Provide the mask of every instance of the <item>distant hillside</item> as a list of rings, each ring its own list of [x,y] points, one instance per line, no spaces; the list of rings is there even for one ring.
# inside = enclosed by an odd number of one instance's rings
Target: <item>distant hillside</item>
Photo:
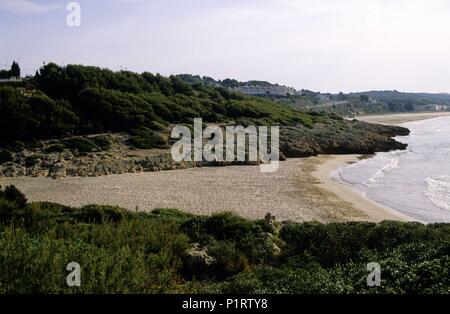
[[[365,95],[388,104],[394,104],[408,106],[414,106],[415,109],[422,109],[419,107],[424,107],[437,104],[438,105],[450,106],[450,94],[444,93],[439,94],[423,93],[410,93],[395,91],[369,91],[367,92],[355,93],[349,95],[357,95],[355,96]]]
[[[293,88],[264,81],[255,81],[241,82],[234,79],[216,80],[210,77],[186,74],[183,74],[175,76],[190,84],[202,84],[217,87],[222,87],[232,91],[267,99],[302,111],[325,112],[334,113],[343,116],[350,116],[362,114],[393,112],[434,111],[445,111],[450,110],[450,94],[410,93],[406,93],[395,91],[378,91],[358,92],[346,94],[342,93],[337,94],[325,93],[321,93],[303,89],[299,91]]]
[[[450,94],[409,93],[404,93],[396,91],[369,91],[367,92],[362,92],[346,94],[324,94],[312,92],[304,93],[300,96],[296,95],[287,97],[274,99],[276,101],[301,110],[334,113],[343,116],[351,116],[361,114],[396,112],[435,111],[450,111]]]

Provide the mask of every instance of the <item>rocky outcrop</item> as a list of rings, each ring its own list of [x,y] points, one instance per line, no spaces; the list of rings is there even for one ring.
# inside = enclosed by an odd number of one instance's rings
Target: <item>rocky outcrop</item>
[[[184,261],[185,265],[190,272],[195,273],[201,273],[206,271],[216,262],[215,258],[208,255],[208,249],[205,247],[201,247],[200,243],[192,243],[188,249],[185,252],[184,257],[185,255]]]
[[[48,155],[35,157],[33,165],[27,165],[26,158],[18,155],[14,162],[9,162],[0,166],[0,176],[7,177],[19,177],[23,176],[40,177],[63,178],[69,176],[79,176],[83,177],[92,176],[92,177],[105,175],[129,173],[152,172],[166,170],[182,169],[196,166],[195,163],[189,163],[185,162],[179,163],[174,163],[169,153],[162,153],[147,156],[142,158],[117,156],[113,157],[93,155],[92,156],[78,157],[72,156],[64,158],[57,154]]]
[[[332,124],[317,124],[311,128],[307,128],[302,126],[288,127],[281,128],[280,135],[280,150],[289,158],[314,156],[320,154],[372,154],[379,151],[402,150],[406,149],[407,145],[399,142],[391,137],[401,135],[408,135],[410,131],[406,128],[373,124],[357,121],[351,121],[345,124],[337,120]]]

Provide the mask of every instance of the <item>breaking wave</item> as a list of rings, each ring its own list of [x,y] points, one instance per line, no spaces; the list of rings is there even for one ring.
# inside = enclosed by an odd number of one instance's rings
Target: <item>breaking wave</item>
[[[450,210],[450,176],[446,175],[431,177],[426,179],[427,184],[427,188],[426,195],[435,205],[445,210]]]
[[[375,184],[381,180],[384,177],[385,173],[391,170],[399,167],[400,160],[398,156],[400,154],[396,153],[395,153],[392,158],[390,158],[386,164],[380,169],[371,176],[368,180],[368,185]]]

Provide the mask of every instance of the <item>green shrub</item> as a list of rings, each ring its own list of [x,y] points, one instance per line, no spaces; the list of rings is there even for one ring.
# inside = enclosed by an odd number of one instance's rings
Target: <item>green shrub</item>
[[[96,151],[99,149],[95,142],[92,139],[88,138],[71,138],[69,139],[63,141],[63,142],[66,147],[72,150],[76,151],[80,153],[88,153]]]
[[[194,217],[194,215],[175,209],[155,209],[151,211],[151,214],[156,215],[154,216],[169,218],[174,219],[178,219],[184,221]]]
[[[20,141],[13,141],[12,143],[8,145],[12,151],[16,152],[20,152],[24,150],[25,149],[25,145],[24,142]]]
[[[111,142],[109,137],[107,136],[95,136],[97,137],[93,137],[92,140],[95,144],[98,147],[102,150],[109,150],[111,147]]]
[[[10,185],[3,189],[2,189],[0,185],[0,223],[8,224],[16,220],[23,218],[25,211],[26,211],[27,201],[26,197],[14,186]]]
[[[30,156],[27,156],[25,159],[25,166],[28,167],[32,167],[39,163],[43,156],[39,154],[34,154]]]
[[[81,208],[73,214],[76,216],[77,221],[88,223],[100,224],[108,221],[113,222],[118,222],[124,219],[125,215],[125,211],[117,207],[107,206],[93,205],[89,205]]]
[[[164,131],[166,128],[167,127],[163,124],[157,121],[151,121],[149,125],[149,127],[151,130],[158,131]]]
[[[65,146],[61,144],[54,144],[49,146],[45,149],[46,154],[47,153],[59,153],[64,152],[65,148]]]
[[[167,143],[166,139],[159,134],[146,128],[141,128],[139,129],[135,129],[130,132],[131,136],[132,135],[128,141],[128,144],[133,147],[140,149],[161,148],[167,148]]]
[[[27,202],[25,195],[20,192],[15,186],[12,185],[8,186],[3,190],[0,190],[0,198],[4,198],[5,200],[10,201],[15,203],[20,207],[26,206]]]
[[[280,240],[273,227],[269,228],[261,221],[250,221],[228,213],[210,216],[196,216],[171,209],[158,209],[148,213],[127,211],[117,207],[93,205],[75,208],[45,202],[28,204],[24,195],[11,186],[0,191],[0,293],[259,293],[373,293],[448,294],[450,271],[450,225],[391,222],[376,223],[335,223],[331,224],[307,223],[286,225],[280,230]],[[207,267],[187,267],[186,250],[194,241],[199,243],[215,261]],[[82,270],[82,287],[69,289],[65,283],[67,264],[73,261],[80,263]],[[382,287],[367,287],[367,263],[377,261],[382,267]],[[283,253],[279,258],[271,258],[274,243],[278,243]]]
[[[2,164],[8,162],[13,161],[13,157],[11,153],[8,151],[4,150],[0,150],[0,164]]]
[[[222,278],[222,279],[236,274],[243,271],[250,269],[249,261],[246,255],[241,251],[237,248],[235,243],[227,241],[212,241],[208,246],[208,253],[216,259],[213,276],[219,279]]]
[[[195,217],[181,226],[192,238],[200,238],[202,234],[208,234],[219,240],[238,240],[250,235],[260,234],[262,230],[260,226],[250,221],[230,213],[219,213],[221,214],[216,214],[210,217]]]

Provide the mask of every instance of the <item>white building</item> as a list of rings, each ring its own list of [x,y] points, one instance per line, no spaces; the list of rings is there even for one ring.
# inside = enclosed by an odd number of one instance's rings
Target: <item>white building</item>
[[[22,80],[22,78],[18,77],[10,77],[12,78],[4,79],[0,79],[0,83],[4,83],[17,82],[21,82]]]
[[[294,95],[298,93],[294,88],[284,86],[274,85],[265,86],[257,85],[245,85],[243,86],[235,87],[230,90],[237,92],[238,92],[249,95],[270,95],[281,96]]]

